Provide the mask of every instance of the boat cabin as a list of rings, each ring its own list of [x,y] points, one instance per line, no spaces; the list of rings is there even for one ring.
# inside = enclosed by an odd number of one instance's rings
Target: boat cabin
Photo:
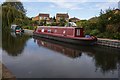
[[[50,27],[46,26],[38,26],[35,32],[38,33],[51,34],[58,36],[63,36],[76,37],[84,37],[84,35],[83,28],[77,28],[77,25],[73,22],[69,22],[69,23],[64,26],[66,27],[54,26],[48,26]]]

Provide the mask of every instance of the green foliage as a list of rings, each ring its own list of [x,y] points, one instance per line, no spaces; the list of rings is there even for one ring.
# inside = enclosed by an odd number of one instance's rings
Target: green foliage
[[[51,24],[46,24],[46,26],[51,26]]]
[[[85,34],[90,34],[98,37],[105,38],[120,39],[120,10],[118,9],[112,9],[114,10],[110,9],[105,10],[107,11],[102,11],[101,9],[100,16],[98,17],[94,17],[90,19],[85,21],[81,21],[77,22],[78,27],[79,26],[82,26],[85,30]]]
[[[25,15],[26,11],[26,9],[25,11],[23,4],[19,1],[17,0],[13,2],[5,2],[1,5],[3,6],[7,6],[5,5],[9,6],[8,5],[12,7],[13,7],[19,11],[22,11]],[[11,1],[12,1],[13,0],[11,0]]]
[[[16,24],[21,26],[25,25],[29,25],[30,20],[25,16],[25,13],[24,15],[22,11],[19,11],[14,7],[8,5],[4,5],[3,7],[2,5],[2,15],[3,13],[2,18],[2,25],[3,29],[10,29],[11,24]]]
[[[91,31],[90,35],[97,35],[101,32],[97,29],[95,29]]]
[[[54,15],[53,20],[55,23],[56,21],[55,16]]]
[[[10,32],[10,31],[3,30],[2,33],[3,31],[2,36],[2,49],[6,51],[7,51],[8,54],[13,56],[17,56],[17,55],[21,54],[21,53],[24,49],[25,44],[26,42],[29,38],[29,36],[25,35],[19,36],[21,35],[16,35],[16,37],[12,36]]]
[[[117,32],[113,34],[113,38],[116,39],[120,39],[120,32]]]
[[[46,26],[47,25],[46,20],[47,19],[44,19],[40,21],[40,26],[44,26],[42,25]]]
[[[38,21],[32,21],[31,19],[30,24],[31,26],[35,26],[40,24],[39,23]]]
[[[57,24],[58,23],[55,22],[51,23],[51,26],[57,26]]]
[[[59,26],[65,26],[66,20],[63,18],[61,18],[60,21]]]
[[[36,26],[23,26],[24,29],[35,30]]]

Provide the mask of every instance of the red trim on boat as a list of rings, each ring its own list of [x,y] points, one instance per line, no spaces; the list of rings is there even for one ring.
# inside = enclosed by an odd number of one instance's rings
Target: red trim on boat
[[[16,32],[21,32],[21,30],[16,30]]]

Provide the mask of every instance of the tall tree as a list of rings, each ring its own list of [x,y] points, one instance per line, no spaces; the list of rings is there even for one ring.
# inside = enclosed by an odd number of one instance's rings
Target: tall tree
[[[56,21],[55,16],[54,15],[53,20],[55,23]]]
[[[23,26],[21,25],[28,25],[30,20],[29,21],[28,17],[25,16],[25,13],[24,15],[22,11],[19,11],[14,7],[7,5],[8,6],[4,5],[6,6],[2,6],[2,29],[9,29],[11,24],[15,24]]]
[[[25,15],[26,11],[27,10],[25,10],[23,5],[20,1],[16,0],[5,0],[7,1],[3,3],[2,6],[8,5],[14,7],[18,10],[23,12]]]
[[[65,26],[66,21],[65,18],[61,18],[60,21],[59,27],[60,26]]]

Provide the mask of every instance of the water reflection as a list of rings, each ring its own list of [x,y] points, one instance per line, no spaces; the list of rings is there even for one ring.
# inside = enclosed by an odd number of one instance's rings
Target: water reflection
[[[17,37],[22,37],[23,36],[23,32],[10,32],[11,36],[16,38]]]
[[[114,78],[118,77],[118,67],[117,65],[120,61],[120,53],[119,55],[120,50],[113,48],[97,46],[82,46],[70,44],[65,43],[51,40],[37,37],[30,38],[29,36],[22,34],[18,34],[12,33],[5,31],[2,35],[3,47],[3,61],[6,67],[7,67],[19,78],[44,78],[59,78],[57,77],[64,78],[109,78]],[[23,54],[21,55],[19,57],[19,54]]]
[[[35,37],[34,38],[34,42],[38,44],[39,46],[43,46],[48,48],[49,49],[59,52],[62,54],[65,54],[63,55],[68,56],[72,58],[76,58],[82,56],[82,54],[85,54],[92,58],[96,67],[95,73],[96,72],[98,72],[99,71],[103,73],[103,74],[111,72],[114,74],[114,71],[117,70],[117,65],[118,65],[120,60],[120,56],[119,52],[120,50],[113,48],[98,46],[94,46],[90,47],[89,45],[89,47],[85,46],[78,46],[65,43],[51,40],[41,38]]]
[[[120,59],[120,55],[118,51],[111,50],[107,51],[108,50],[103,50],[101,51],[97,52],[99,51],[97,51],[94,56],[95,64],[98,70],[99,67],[101,71],[101,72],[106,73],[110,71],[113,73],[114,73],[114,72],[117,68],[118,66],[116,65],[118,65],[120,61],[119,57]]]
[[[14,56],[18,56],[16,55],[21,54],[25,46],[26,41],[29,39],[29,36],[25,35],[22,35],[22,33],[17,33],[4,30],[2,32],[2,49],[6,51],[9,55]]]
[[[76,50],[63,46],[56,44],[55,44],[41,40],[42,39],[35,39],[35,43],[36,41],[39,46],[43,46],[55,51],[59,52],[59,53],[63,54],[72,58],[75,58],[81,56],[82,52],[80,50]]]

